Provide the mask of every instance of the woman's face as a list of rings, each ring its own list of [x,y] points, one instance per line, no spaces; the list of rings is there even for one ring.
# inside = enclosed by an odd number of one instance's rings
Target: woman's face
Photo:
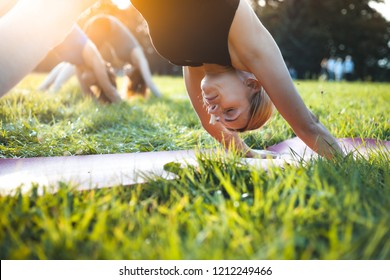
[[[204,104],[206,105],[208,113],[216,116],[216,120],[222,123],[228,130],[240,130],[246,127],[249,121],[250,96],[256,92],[256,90],[248,84],[249,73],[244,73],[240,71],[233,70],[228,72],[207,74],[201,82],[201,86]]]

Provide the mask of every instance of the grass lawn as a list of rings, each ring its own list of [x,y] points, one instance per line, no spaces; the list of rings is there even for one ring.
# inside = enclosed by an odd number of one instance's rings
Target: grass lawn
[[[390,259],[390,152],[373,153],[369,158],[347,158],[334,161],[320,160],[304,163],[297,167],[274,168],[266,172],[239,164],[236,156],[222,160],[206,157],[199,157],[199,168],[188,168],[178,171],[179,179],[168,181],[160,179],[146,184],[77,192],[75,185],[63,183],[58,193],[47,192],[40,196],[34,187],[30,193],[11,196],[0,196],[0,259]],[[102,105],[82,96],[74,78],[57,94],[40,93],[35,90],[45,76],[32,74],[0,101],[0,158],[8,158],[117,153],[207,148],[220,146],[202,129],[186,95],[182,78],[156,77],[156,82],[164,94],[164,99],[135,99],[115,105]],[[296,85],[307,105],[336,138],[357,137],[390,140],[390,84],[368,83],[328,83],[297,81]],[[295,136],[287,123],[276,113],[270,122],[261,130],[244,134],[247,143],[258,150]]]

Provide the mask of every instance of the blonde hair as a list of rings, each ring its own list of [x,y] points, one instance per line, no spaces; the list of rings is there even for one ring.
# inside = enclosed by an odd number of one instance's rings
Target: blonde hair
[[[273,113],[274,109],[274,105],[265,91],[263,86],[260,91],[252,95],[251,99],[249,101],[250,104],[249,113],[250,118],[247,124],[243,129],[237,130],[238,132],[242,132],[259,129],[269,120]]]

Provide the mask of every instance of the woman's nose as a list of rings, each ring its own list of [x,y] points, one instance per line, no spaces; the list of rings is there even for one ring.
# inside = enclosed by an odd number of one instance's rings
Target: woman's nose
[[[215,114],[218,110],[219,106],[217,105],[210,105],[208,108],[208,113],[211,114]]]

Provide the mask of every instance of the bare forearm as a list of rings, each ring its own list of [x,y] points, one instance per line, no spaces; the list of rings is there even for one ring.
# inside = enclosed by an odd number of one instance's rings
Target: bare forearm
[[[305,142],[312,150],[316,152],[320,155],[330,159],[334,158],[336,156],[344,156],[344,153],[341,148],[336,138],[332,136],[328,130],[317,120],[316,126],[311,130],[304,132],[297,132],[297,136],[301,138],[303,142]]]
[[[91,69],[95,76],[96,80],[96,84],[100,88],[107,99],[112,102],[118,102],[122,100],[116,89],[114,85],[111,83],[109,75],[107,71],[106,64],[103,58],[94,44],[90,41],[88,41],[84,48],[83,53],[84,60],[88,68]]]
[[[95,81],[92,79],[90,74],[88,75],[79,67],[77,67],[76,70],[76,76],[79,82],[80,87],[83,93],[87,95],[93,97],[91,98],[96,98],[94,94],[91,89],[91,87],[94,83]]]
[[[106,71],[105,64],[95,67],[94,71],[96,75],[97,79],[97,83],[107,99],[111,102],[119,102],[122,100],[120,96],[115,87],[111,84],[110,79]]]

